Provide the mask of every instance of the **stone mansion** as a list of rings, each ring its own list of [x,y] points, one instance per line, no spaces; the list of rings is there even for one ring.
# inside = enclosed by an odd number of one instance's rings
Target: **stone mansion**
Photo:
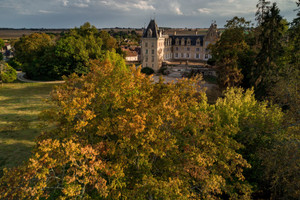
[[[142,67],[150,67],[156,71],[160,69],[163,62],[174,61],[204,61],[208,60],[211,56],[207,48],[209,44],[214,44],[217,40],[219,36],[217,29],[217,25],[213,22],[205,35],[200,35],[195,32],[195,34],[191,35],[176,34],[176,31],[171,35],[164,34],[162,29],[160,31],[154,19],[152,19],[142,35],[141,44],[141,51]]]

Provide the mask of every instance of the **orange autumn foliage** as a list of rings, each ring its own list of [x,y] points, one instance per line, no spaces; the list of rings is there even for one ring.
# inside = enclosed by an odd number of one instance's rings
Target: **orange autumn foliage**
[[[39,138],[33,155],[29,162],[18,168],[5,172],[0,182],[0,198],[9,199],[45,198],[76,199],[81,198],[92,199],[218,199],[225,197],[236,199],[249,199],[251,188],[244,180],[243,169],[250,166],[237,151],[241,146],[231,136],[236,133],[236,128],[230,125],[225,129],[221,128],[214,116],[214,107],[209,105],[204,92],[198,84],[200,78],[179,80],[177,84],[164,84],[161,79],[156,85],[151,78],[141,73],[134,67],[127,69],[123,60],[114,53],[108,53],[104,61],[91,61],[91,72],[85,76],[80,77],[73,75],[66,79],[66,83],[56,88],[51,95],[51,102],[55,105],[54,108],[43,113],[46,129]]]

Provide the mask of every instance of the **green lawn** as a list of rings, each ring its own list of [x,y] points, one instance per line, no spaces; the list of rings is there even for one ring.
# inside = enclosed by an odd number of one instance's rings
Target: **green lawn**
[[[49,108],[49,104],[44,101],[49,97],[49,94],[55,84],[29,83],[12,83],[10,84],[0,84],[0,170],[4,167],[10,167],[19,165],[30,157],[31,150],[35,143],[35,139],[40,133],[38,126],[39,122],[38,117],[39,113],[44,109]]]

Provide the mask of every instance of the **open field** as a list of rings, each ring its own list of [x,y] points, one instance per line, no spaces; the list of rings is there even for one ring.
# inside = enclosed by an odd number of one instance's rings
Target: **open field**
[[[35,83],[13,83],[9,84],[4,84],[0,85],[0,170],[4,167],[11,167],[19,165],[25,160],[29,158],[31,150],[35,143],[35,139],[39,134],[38,124],[39,124],[38,116],[41,110],[48,108],[51,106],[44,101],[48,98],[50,92],[55,84]]]
[[[67,31],[67,28],[66,30],[64,29],[0,29],[0,38],[3,39],[16,39],[24,35],[30,35],[30,34],[38,32],[39,33],[51,33],[58,34],[62,32],[63,31]]]

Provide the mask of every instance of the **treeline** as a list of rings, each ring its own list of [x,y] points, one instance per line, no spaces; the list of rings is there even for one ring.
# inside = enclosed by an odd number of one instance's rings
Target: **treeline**
[[[141,37],[135,30],[127,31],[116,31],[112,30],[108,32],[110,33],[109,34],[115,38],[117,38],[116,39],[120,45],[128,45],[128,40],[132,43],[136,43],[134,44],[139,45]]]
[[[55,80],[60,79],[65,75],[69,75],[73,73],[82,74],[86,74],[89,70],[89,59],[100,59],[104,57],[106,51],[111,51],[118,47],[116,40],[105,31],[99,31],[88,23],[86,23],[79,28],[75,28],[64,34],[60,37],[43,33],[34,33],[30,35],[21,37],[19,40],[14,43],[15,53],[15,61],[21,63],[22,69],[30,79],[39,80]]]
[[[236,17],[227,21],[226,28],[218,42],[211,48],[213,56],[213,60],[219,68],[219,84],[221,88],[236,86],[241,86],[246,89],[254,87],[256,97],[261,100],[266,98],[288,108],[296,104],[295,94],[299,77],[300,55],[299,47],[300,45],[300,19],[299,0],[298,1],[297,17],[293,21],[289,23],[280,15],[280,11],[276,3],[271,4],[268,0],[259,0],[257,5],[256,20],[257,26],[253,26],[250,21],[247,21],[243,18]]]

